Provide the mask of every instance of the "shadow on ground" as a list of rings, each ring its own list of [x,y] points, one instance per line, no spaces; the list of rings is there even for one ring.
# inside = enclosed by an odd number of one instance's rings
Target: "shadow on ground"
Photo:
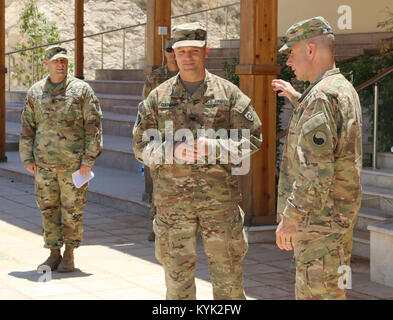
[[[154,243],[147,240],[151,230],[151,222],[148,216],[142,216],[94,203],[89,201],[85,208],[83,217],[84,233],[84,238],[81,249],[89,248],[94,256],[93,252],[97,252],[100,261],[111,258],[99,256],[101,252],[97,245],[106,247],[139,259],[159,265],[154,252]],[[243,264],[244,285],[247,296],[256,299],[294,299],[295,271],[292,262],[293,253],[279,250],[274,244],[264,243],[262,244],[250,244],[249,249]],[[0,220],[38,235],[42,237],[41,215],[36,205],[33,185],[0,176]],[[370,282],[369,275],[369,260],[355,258],[352,265],[354,289],[348,291],[348,299],[393,299],[393,289]],[[200,239],[197,246],[198,260],[196,278],[209,281],[208,262]],[[45,274],[39,274],[35,269],[30,271],[14,271],[9,273],[10,276],[36,282],[41,278],[45,281]],[[75,278],[87,278],[94,274],[78,269],[74,273],[63,274],[51,272],[52,279]],[[24,233],[26,238],[22,239],[7,234],[8,243],[21,244],[29,241],[29,233]],[[113,268],[133,269],[133,265],[113,265]],[[36,250],[46,250],[38,246]],[[121,263],[128,264],[130,260]],[[75,258],[78,259],[78,251]]]
[[[90,276],[94,274],[84,272],[77,268],[75,268],[74,272],[70,273],[61,273],[54,271],[47,270],[41,269],[40,272],[36,270],[26,271],[17,271],[11,272],[7,275],[17,278],[31,281],[32,282],[47,282],[58,279],[73,278],[82,278]]]

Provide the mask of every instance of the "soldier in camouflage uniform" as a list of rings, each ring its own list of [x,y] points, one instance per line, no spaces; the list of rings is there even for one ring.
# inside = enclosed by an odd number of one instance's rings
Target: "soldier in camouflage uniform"
[[[173,39],[167,39],[166,42],[164,54],[166,60],[166,64],[152,71],[147,77],[144,84],[142,96],[143,96],[143,99],[146,99],[150,92],[160,84],[164,82],[177,74],[179,70],[176,62],[175,55],[172,46]]]
[[[177,74],[179,69],[178,68],[172,46],[172,39],[166,39],[166,42],[164,54],[166,59],[166,64],[156,69],[149,75],[147,77],[144,84],[142,96],[145,101],[151,91],[160,84],[171,78]],[[151,203],[150,212],[150,217],[152,221],[156,213],[156,209],[152,201],[152,180],[150,170],[146,165],[144,172],[145,178],[145,191],[147,194],[143,196]],[[155,237],[154,231],[152,231],[148,238],[149,241],[154,241]]]
[[[238,186],[238,177],[231,173],[232,164],[195,164],[197,146],[205,151],[204,155],[210,155],[218,139],[204,138],[192,143],[179,141],[168,152],[162,148],[156,149],[163,152],[159,155],[165,163],[152,163],[148,161],[153,154],[147,151],[148,142],[143,135],[150,129],[156,129],[164,138],[164,144],[170,144],[170,137],[165,136],[166,122],[172,124],[174,133],[181,129],[188,129],[194,137],[198,129],[223,129],[226,133],[231,129],[248,129],[250,149],[242,155],[242,159],[247,158],[259,149],[262,142],[261,123],[247,96],[230,82],[208,72],[205,68],[205,62],[209,49],[206,45],[206,29],[200,22],[178,25],[172,29],[172,37],[176,40],[173,46],[180,71],[179,75],[170,79],[154,89],[144,101],[139,104],[137,120],[133,132],[134,151],[137,159],[150,166],[153,173],[154,189],[153,196],[157,211],[153,224],[156,237],[155,245],[157,258],[164,266],[167,290],[166,299],[196,299],[195,274],[197,257],[196,252],[197,232],[199,227],[201,232],[205,251],[207,255],[215,299],[245,299],[241,264],[248,247],[243,228],[244,215],[239,205],[241,198]],[[167,159],[174,156],[176,161],[167,163]]]
[[[353,230],[361,203],[361,180],[362,150],[361,129],[362,123],[360,102],[356,91],[335,66],[334,57],[334,35],[328,22],[323,17],[315,17],[298,23],[290,27],[287,33],[287,42],[279,51],[291,51],[287,63],[293,70],[298,80],[308,81],[312,83],[303,94],[297,93],[289,83],[281,80],[273,80],[272,86],[275,91],[282,91],[278,95],[288,97],[294,108],[284,149],[278,187],[278,207],[277,211],[279,224],[276,233],[277,244],[281,249],[290,250],[294,249],[296,264],[296,299],[346,299],[346,286],[342,284],[347,275],[342,273],[340,266],[345,266],[349,270],[352,247]]]
[[[102,129],[101,124],[102,114],[98,100],[90,86],[83,81],[68,75],[68,59],[66,49],[58,45],[47,48],[45,63],[49,71],[49,76],[36,83],[28,90],[21,118],[20,157],[26,169],[35,175],[35,191],[37,204],[41,211],[43,220],[44,247],[51,249],[50,257],[41,265],[48,265],[52,270],[56,269],[60,272],[70,272],[74,270],[74,259],[73,250],[81,244],[83,231],[82,220],[83,209],[87,199],[87,184],[78,189],[74,185],[71,177],[72,173],[79,169],[82,175],[89,173],[96,159],[102,150]],[[62,258],[60,250],[65,242],[66,248]]]

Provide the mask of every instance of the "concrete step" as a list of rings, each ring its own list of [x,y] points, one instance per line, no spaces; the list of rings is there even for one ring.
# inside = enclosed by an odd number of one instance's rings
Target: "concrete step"
[[[230,58],[239,57],[240,55],[240,48],[211,48],[208,56],[208,60],[210,58]]]
[[[149,205],[141,200],[144,189],[144,178],[141,174],[102,167],[96,165],[92,168],[96,176],[89,182],[88,199],[92,201],[110,206],[120,210],[124,210],[135,214],[148,216],[149,209]],[[18,152],[7,152],[8,163],[0,163],[0,175],[13,178],[16,180],[34,184],[34,176],[25,170],[19,158]]]
[[[335,53],[336,57],[347,57],[349,58],[361,55],[365,54],[364,53],[364,49],[360,47],[354,48],[343,48],[337,47]]]
[[[19,141],[19,138],[21,130],[21,126],[20,122],[11,122],[7,121],[6,124],[6,135],[11,139],[18,139]]]
[[[361,207],[361,208],[358,215],[358,219],[355,226],[355,230],[366,231],[368,230],[367,227],[372,224],[384,221],[388,219],[392,219],[393,217],[393,212],[387,211],[371,208],[365,207]]]
[[[369,231],[354,230],[353,241],[352,255],[362,257],[368,259],[370,259],[370,236]]]
[[[96,93],[110,94],[133,95],[141,95],[143,89],[144,81],[137,81],[131,80],[127,81],[113,80],[91,80],[87,81]]]
[[[105,69],[103,70],[96,70],[96,80],[121,80],[144,81],[146,76],[143,69],[128,70],[112,69]],[[221,61],[218,65],[213,64],[212,66],[208,66],[208,71],[221,77],[225,76],[222,68]],[[229,59],[231,63],[233,59]],[[142,90],[140,93],[141,94]]]
[[[96,95],[100,102],[100,105],[102,109],[109,107],[122,105],[123,106],[138,106],[139,102],[143,100],[141,95],[129,95],[111,94],[107,94],[97,93]]]
[[[361,48],[364,49],[376,49],[377,47],[377,43],[376,43],[365,41],[361,42],[356,42],[352,43],[348,42],[342,43],[337,43],[336,41],[335,48],[336,50],[347,49]]]
[[[134,126],[136,120],[136,116],[134,115],[119,114],[113,112],[103,111],[103,119],[102,123],[103,127],[103,133],[109,135],[125,137],[132,138],[132,130]]]
[[[393,154],[391,151],[390,153],[386,152],[384,153],[378,153],[377,158],[377,167],[380,168],[392,169],[393,171]]]
[[[17,141],[8,139],[8,137],[6,137],[6,152],[20,151],[19,150],[19,142]]]
[[[223,69],[224,67],[224,63],[226,62],[230,64],[233,62],[233,58],[232,57],[226,58],[218,57],[210,58],[210,57],[206,59],[206,67],[208,70],[213,69]]]
[[[105,134],[103,137],[103,144],[104,148],[102,153],[97,160],[96,164],[103,167],[116,169],[131,172],[137,173],[142,166],[135,158],[134,153],[132,147],[132,139],[125,137],[109,135]]]
[[[6,91],[6,98],[7,104],[12,103],[23,104],[26,96],[27,91],[25,90],[13,90],[11,91]]]
[[[99,158],[97,159],[96,164],[103,167],[110,168],[132,172],[137,173],[141,166],[141,164],[135,159],[134,154],[132,148],[132,138],[130,137],[112,136],[114,135],[103,134],[103,151]],[[21,128],[20,123],[8,122],[6,124],[7,136],[18,141]]]
[[[145,79],[145,74],[143,69],[128,69],[124,70],[118,69],[96,69],[95,72],[95,79],[98,80],[123,80],[144,81]]]
[[[362,184],[370,186],[380,187],[385,189],[387,190],[391,190],[392,195],[393,193],[393,169],[388,169],[384,168],[382,169],[364,168],[362,171]]]
[[[138,95],[115,94],[114,94],[100,93],[95,94],[100,101],[100,105],[102,109],[113,106],[138,106],[139,102],[143,101],[142,100],[142,96]]]
[[[367,43],[370,44],[370,43],[377,44],[379,40],[386,38],[392,37],[393,36],[393,32],[373,32],[371,33],[356,33],[340,34],[336,34],[335,37],[335,41],[336,45],[342,45]]]
[[[239,49],[240,47],[240,39],[220,39],[220,48],[226,48],[235,49]]]
[[[113,113],[116,119],[122,119],[126,121],[134,121],[135,119],[129,116],[137,116],[137,106],[127,106],[114,105],[116,106],[110,105],[111,106],[105,105],[101,107],[103,111],[104,119],[106,118],[110,119],[111,118],[110,114]],[[11,122],[20,122],[21,113],[23,109],[23,104],[17,103],[7,103],[6,108],[6,121]]]
[[[131,114],[134,113],[140,101],[142,101],[141,91],[137,95],[125,94],[116,94],[96,93],[96,96],[99,98],[101,109],[116,112],[112,107],[116,106],[117,107],[128,107],[132,109]],[[6,115],[11,119],[6,121],[16,122],[15,121],[20,121],[20,117],[18,120],[14,120],[17,116],[17,112],[21,112],[23,108],[24,100],[26,93],[25,91],[12,91],[7,93],[7,103],[6,105],[9,110],[9,114]],[[125,114],[128,114],[127,109]],[[16,112],[16,114],[12,113]]]
[[[107,107],[104,109],[102,110],[107,110],[107,111],[115,113],[121,115],[131,115],[136,116],[137,114],[138,109],[137,106],[109,106],[111,107]]]
[[[7,103],[6,106],[6,121],[9,122],[20,122],[21,120],[21,115],[23,108],[23,104],[17,103]]]
[[[365,207],[377,209],[390,212],[393,212],[393,191],[385,188],[365,185],[362,185],[362,207]]]

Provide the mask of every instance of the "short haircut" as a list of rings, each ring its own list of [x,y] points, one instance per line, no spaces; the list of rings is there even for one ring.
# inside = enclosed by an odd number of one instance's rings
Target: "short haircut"
[[[334,56],[335,52],[335,36],[332,34],[323,34],[325,35],[320,35],[307,40],[307,44],[313,43],[314,44],[318,47],[320,48],[324,48],[330,51],[333,56]]]

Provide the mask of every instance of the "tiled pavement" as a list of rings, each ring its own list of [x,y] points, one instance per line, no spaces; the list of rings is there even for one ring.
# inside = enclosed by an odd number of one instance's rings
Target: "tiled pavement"
[[[84,241],[82,246],[75,251],[77,271],[69,274],[51,273],[51,281],[44,281],[46,275],[37,273],[36,266],[46,259],[49,251],[43,248],[40,213],[36,206],[33,193],[33,186],[0,176],[0,300],[9,299],[105,299],[165,299],[164,271],[154,256],[154,244],[146,240],[152,224],[147,217],[133,215],[119,210],[88,202],[84,212]],[[291,253],[280,251],[272,242],[262,244],[251,244],[243,265],[245,290],[248,299],[278,299],[283,300],[294,299],[294,270],[291,266]],[[353,289],[348,291],[348,299],[393,299],[393,288],[374,283],[369,280],[369,261],[354,258],[352,266],[353,274]],[[197,285],[197,299],[212,299],[207,262],[200,240],[198,246]]]

